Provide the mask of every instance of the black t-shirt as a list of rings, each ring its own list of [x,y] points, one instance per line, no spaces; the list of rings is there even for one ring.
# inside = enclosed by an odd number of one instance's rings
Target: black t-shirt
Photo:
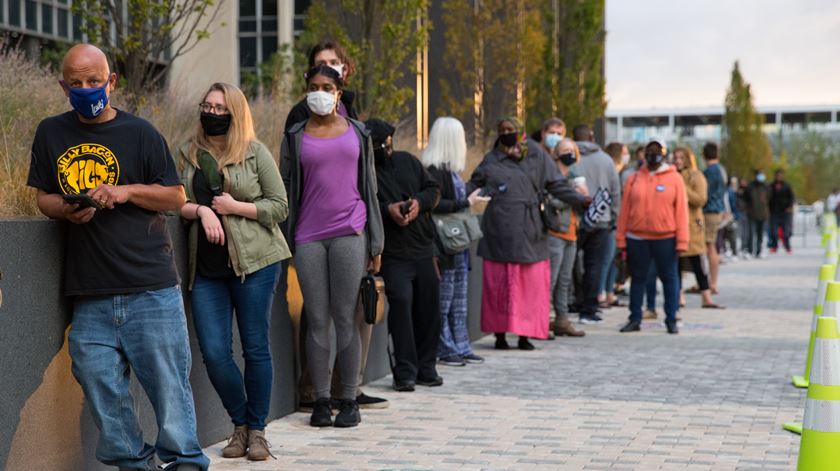
[[[158,184],[166,186],[180,185],[180,181],[165,140],[149,122],[122,111],[118,111],[115,118],[102,124],[83,124],[72,111],[45,119],[38,126],[33,143],[28,185],[54,194],[72,194],[85,192],[102,183],[119,185],[132,184]],[[67,224],[66,266],[64,287],[66,295],[103,295],[131,293],[160,289],[176,285],[179,281],[174,261],[172,243],[163,214],[126,203],[111,209],[98,210],[87,224]]]
[[[198,224],[197,257],[196,270],[202,276],[208,278],[218,278],[236,275],[229,263],[229,258],[227,234],[225,232],[225,244],[221,245],[209,243],[200,221],[196,220],[193,224]],[[193,191],[196,203],[203,205],[212,210],[211,206],[214,195],[210,188],[203,171],[197,168],[193,178]],[[221,220],[221,216],[216,212],[217,217]]]

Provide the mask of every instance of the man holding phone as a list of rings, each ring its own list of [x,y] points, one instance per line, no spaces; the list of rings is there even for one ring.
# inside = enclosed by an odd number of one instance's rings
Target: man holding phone
[[[68,221],[64,284],[65,294],[73,299],[73,320],[68,342],[73,374],[82,387],[100,433],[96,456],[101,462],[125,470],[156,470],[155,453],[167,466],[166,470],[192,471],[208,469],[209,463],[198,442],[193,398],[189,380],[191,360],[183,303],[164,211],[180,209],[186,198],[165,140],[150,123],[108,105],[116,80],[101,49],[83,43],[68,50],[62,65],[63,80],[59,81],[74,110],[42,120],[33,141],[28,185],[37,188],[37,205],[43,214],[53,219]],[[145,444],[129,389],[130,371],[135,373],[156,413],[159,432],[155,445]]]

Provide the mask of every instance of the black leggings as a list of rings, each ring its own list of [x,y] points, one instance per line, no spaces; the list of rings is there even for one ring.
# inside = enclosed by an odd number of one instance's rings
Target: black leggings
[[[687,260],[691,267],[691,271],[694,273],[699,289],[703,291],[710,289],[708,278],[704,270],[701,255],[696,255],[683,258]],[[680,284],[682,288],[682,278],[680,275]]]

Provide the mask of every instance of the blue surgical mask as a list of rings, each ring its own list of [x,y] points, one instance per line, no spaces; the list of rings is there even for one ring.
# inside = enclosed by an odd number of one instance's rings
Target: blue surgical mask
[[[102,87],[92,88],[71,88],[65,84],[65,87],[69,94],[69,100],[74,110],[85,118],[92,120],[99,116],[105,109],[109,100],[107,93],[107,88],[110,82],[110,73],[109,79]]]
[[[761,183],[765,182],[766,178],[766,176],[762,173],[761,173],[756,176],[756,180],[760,183]]]
[[[551,150],[563,139],[560,135],[556,133],[550,133],[545,136],[545,145],[547,149]]]

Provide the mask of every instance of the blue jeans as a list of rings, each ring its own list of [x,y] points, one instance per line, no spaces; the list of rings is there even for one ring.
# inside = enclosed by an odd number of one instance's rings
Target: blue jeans
[[[658,275],[663,284],[664,306],[666,321],[675,323],[679,300],[679,284],[677,266],[676,239],[674,238],[660,240],[640,240],[627,238],[627,248],[628,264],[631,274],[630,321],[642,321],[642,300],[645,291],[651,263],[655,264]]]
[[[617,274],[617,268],[615,264],[615,258],[617,254],[616,243],[616,232],[614,229],[609,231],[604,250],[605,256],[604,255],[602,270],[600,278],[600,288],[599,293],[613,293],[615,281]]]
[[[193,321],[204,363],[211,381],[234,425],[248,425],[249,429],[260,430],[264,429],[269,410],[273,377],[273,368],[269,342],[270,315],[279,263],[275,263],[246,276],[244,282],[240,277],[206,278],[196,274],[191,297]],[[232,326],[235,311],[245,363],[244,381],[241,371],[234,361],[232,349]]]
[[[646,282],[646,288],[645,293],[647,310],[655,311],[656,306],[657,280],[658,276],[655,263],[651,263]]]
[[[183,302],[180,287],[174,287],[132,294],[97,296],[80,296],[75,299],[72,327],[69,336],[69,350],[72,360],[72,372],[82,388],[100,432],[96,453],[97,460],[109,465],[128,468],[152,469],[149,463],[155,453],[172,467],[187,463],[197,464],[203,470],[209,466],[209,460],[203,453],[197,437],[195,412],[192,392],[189,380],[191,357]],[[132,369],[146,393],[155,412],[159,431],[155,446],[144,443],[142,431],[134,411],[134,400],[129,391],[130,375]]]

